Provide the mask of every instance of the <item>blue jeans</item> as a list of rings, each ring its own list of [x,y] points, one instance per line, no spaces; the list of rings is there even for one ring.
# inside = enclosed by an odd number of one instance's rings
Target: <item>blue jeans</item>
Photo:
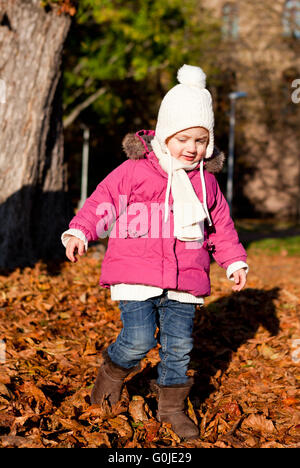
[[[158,374],[157,384],[165,386],[187,383],[188,377],[186,373],[190,359],[189,355],[193,346],[193,340],[192,335],[195,312],[195,305],[168,299],[166,291],[161,296],[142,301],[120,301],[121,318],[123,323],[123,327],[115,342],[108,347],[108,354],[113,362],[128,369],[136,365],[145,357],[149,350],[155,347],[158,341],[161,346],[159,350],[160,360],[157,368]],[[159,335],[155,337],[157,326],[159,327]]]

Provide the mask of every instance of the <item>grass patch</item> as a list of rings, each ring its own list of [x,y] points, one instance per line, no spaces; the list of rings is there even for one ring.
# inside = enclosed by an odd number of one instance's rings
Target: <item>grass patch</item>
[[[263,251],[270,254],[281,254],[291,256],[296,256],[300,255],[300,236],[290,236],[292,237],[274,238],[267,238],[260,240],[254,241],[249,243],[248,250],[253,252],[258,251]]]

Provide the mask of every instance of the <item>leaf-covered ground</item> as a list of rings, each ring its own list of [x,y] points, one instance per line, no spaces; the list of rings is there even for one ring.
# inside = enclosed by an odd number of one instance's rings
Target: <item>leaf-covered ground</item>
[[[121,326],[118,308],[111,300],[108,292],[97,287],[102,257],[101,246],[94,246],[77,264],[47,265],[40,263],[30,268],[0,276],[0,380],[0,447],[92,447],[125,448],[164,447],[215,448],[300,447],[300,298],[299,256],[289,256],[285,250],[270,255],[262,250],[249,249],[250,272],[246,289],[239,293],[231,293],[231,284],[220,267],[212,263],[212,296],[206,300],[206,307],[198,310],[194,333],[194,350],[192,354],[190,374],[195,377],[195,384],[187,403],[187,412],[200,427],[200,438],[182,443],[168,425],[156,421],[157,395],[151,382],[155,377],[155,367],[158,361],[158,349],[153,349],[142,363],[142,371],[129,378],[123,392],[121,403],[111,409],[106,402],[100,407],[90,405],[89,396],[98,368],[102,361],[101,352],[116,338]]]

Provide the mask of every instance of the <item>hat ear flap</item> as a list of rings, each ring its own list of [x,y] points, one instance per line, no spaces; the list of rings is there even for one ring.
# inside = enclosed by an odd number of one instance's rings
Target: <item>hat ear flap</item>
[[[209,131],[209,142],[207,146],[206,151],[205,159],[208,159],[212,157],[214,150],[214,136],[212,131]]]

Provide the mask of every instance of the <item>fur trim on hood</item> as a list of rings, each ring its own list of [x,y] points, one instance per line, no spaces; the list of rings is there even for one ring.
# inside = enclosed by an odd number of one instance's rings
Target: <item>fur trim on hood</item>
[[[151,144],[151,140],[153,139],[154,135],[154,131],[141,131],[135,134],[131,133],[127,134],[123,140],[122,145],[127,158],[134,160],[144,159],[147,153],[153,151]],[[225,155],[215,146],[212,156],[204,161],[204,166],[206,171],[212,173],[217,173],[221,171],[223,167],[225,159]]]

